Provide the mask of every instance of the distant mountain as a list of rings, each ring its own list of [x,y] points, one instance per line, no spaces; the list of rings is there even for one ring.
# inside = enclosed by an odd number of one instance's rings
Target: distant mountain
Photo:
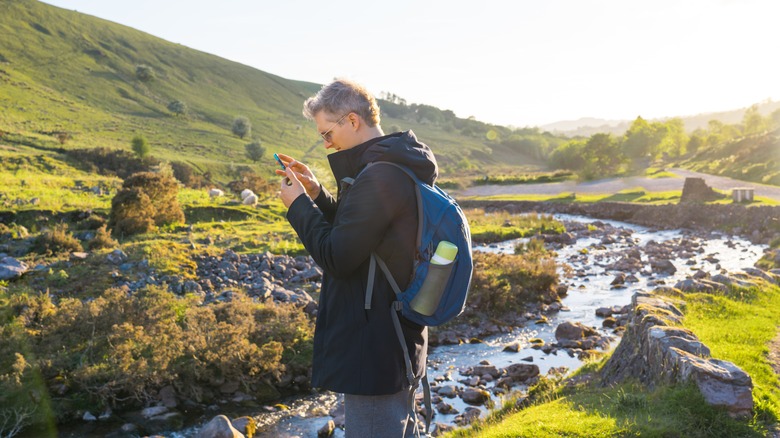
[[[610,133],[622,136],[634,120],[609,120],[596,118],[584,117],[576,120],[560,121],[540,126],[540,129],[554,133],[570,136],[590,136],[596,133]],[[706,128],[709,120],[717,120],[727,124],[735,124],[741,122],[747,108],[685,116],[679,116],[683,121],[688,132],[701,128]],[[768,100],[757,104],[762,114],[767,115],[780,108],[780,102]],[[651,119],[652,120],[666,120],[669,118]]]

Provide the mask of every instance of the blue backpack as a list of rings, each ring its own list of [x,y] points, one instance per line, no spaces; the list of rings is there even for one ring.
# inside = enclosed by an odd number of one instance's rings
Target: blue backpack
[[[410,170],[404,166],[390,162],[377,161],[368,165],[361,173],[373,165],[384,164],[398,167],[414,181],[418,208],[418,222],[414,274],[406,290],[401,290],[383,260],[375,253],[371,254],[365,300],[365,309],[370,309],[377,264],[382,271],[396,294],[396,300],[390,309],[398,338],[403,350],[406,363],[407,379],[411,387],[409,402],[411,418],[417,418],[414,409],[414,393],[422,381],[427,414],[426,434],[432,418],[432,411],[427,373],[420,376],[414,376],[410,358],[398,316],[398,311],[407,320],[423,326],[435,326],[444,324],[460,314],[464,310],[473,268],[471,238],[468,222],[460,207],[452,197],[435,185],[431,186],[421,180]],[[457,247],[457,254],[451,263],[444,265],[432,264],[431,260],[440,241],[450,242]],[[419,312],[420,307],[412,302],[421,294],[435,294],[434,302],[427,300],[427,311]]]

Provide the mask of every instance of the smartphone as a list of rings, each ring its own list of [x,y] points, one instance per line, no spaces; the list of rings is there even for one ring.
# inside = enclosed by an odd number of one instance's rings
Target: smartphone
[[[275,152],[273,156],[273,157],[279,164],[281,168],[281,170],[286,170],[286,168],[282,161],[281,160]]]

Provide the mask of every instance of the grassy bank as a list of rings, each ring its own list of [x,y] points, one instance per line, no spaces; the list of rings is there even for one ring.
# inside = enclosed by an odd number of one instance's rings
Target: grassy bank
[[[778,379],[767,358],[768,344],[777,334],[777,328],[780,324],[780,288],[763,284],[759,287],[733,290],[727,294],[718,296],[699,293],[685,294],[684,325],[695,332],[711,350],[713,357],[734,362],[753,378],[754,416],[747,421],[734,420],[725,413],[706,404],[696,388],[690,386],[660,387],[652,390],[636,384],[604,388],[599,385],[598,371],[603,362],[589,364],[581,369],[570,381],[558,384],[543,381],[539,388],[531,390],[529,400],[521,403],[511,400],[485,420],[471,428],[450,433],[450,437],[632,437],[765,437],[768,426],[776,423],[780,415],[780,388]]]

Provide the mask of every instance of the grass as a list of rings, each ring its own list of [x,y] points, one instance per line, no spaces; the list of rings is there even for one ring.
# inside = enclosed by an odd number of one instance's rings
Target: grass
[[[464,213],[468,219],[471,231],[472,239],[475,243],[490,243],[530,236],[541,233],[547,233],[558,234],[566,231],[562,223],[553,219],[551,215],[531,213],[519,215],[501,211],[487,213],[482,209],[466,209]]]
[[[780,415],[780,383],[767,358],[769,342],[776,336],[780,321],[780,287],[764,284],[760,287],[745,289],[735,288],[725,295],[685,294],[684,326],[692,330],[711,350],[713,357],[733,362],[747,372],[753,380],[754,417],[746,421],[732,419],[724,412],[707,405],[695,387],[683,385],[658,387],[652,390],[631,382],[608,388],[599,387],[598,378],[552,390],[529,408],[518,410],[512,400],[472,428],[457,430],[446,437],[629,437],[765,437],[768,426],[776,423]],[[603,362],[585,365],[574,376],[594,376]]]

